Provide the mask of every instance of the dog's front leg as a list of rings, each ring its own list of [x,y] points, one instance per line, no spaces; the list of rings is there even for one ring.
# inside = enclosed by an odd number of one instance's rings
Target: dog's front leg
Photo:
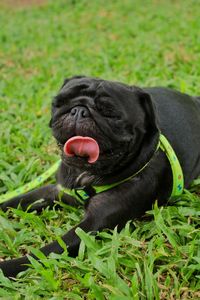
[[[87,216],[79,225],[71,229],[68,233],[63,236],[62,237],[63,240],[68,247],[69,255],[72,256],[76,256],[78,252],[80,241],[79,237],[76,235],[75,231],[77,227],[79,227],[86,231],[89,231],[93,229],[93,219],[91,216]],[[27,269],[30,262],[27,256],[26,256],[18,258],[9,260],[1,262],[0,263],[0,268],[3,272],[5,276],[10,277],[15,277],[18,273]],[[59,254],[63,252],[63,249],[56,240],[40,249],[47,257],[51,252],[57,253]]]
[[[75,199],[67,195],[68,194],[61,193],[57,185],[55,184],[50,184],[52,185],[47,185],[45,186],[29,192],[18,196],[11,199],[0,205],[0,208],[4,211],[6,211],[9,207],[16,208],[20,205],[23,210],[29,209],[29,213],[30,212],[34,210],[40,211],[44,208],[48,206],[52,207],[55,203],[55,201],[62,201],[67,204],[69,205],[73,205],[73,206],[77,204]]]
[[[121,228],[125,223],[126,221],[130,219],[129,209],[128,209],[121,205],[121,201],[117,201],[117,199],[107,199],[98,196],[91,200],[91,205],[88,206],[87,211],[84,218],[81,222],[62,237],[62,239],[66,245],[70,256],[76,256],[78,252],[80,242],[80,238],[76,234],[76,228],[79,227],[87,232],[94,232],[107,228],[113,229],[117,224]],[[31,264],[28,259],[25,255],[24,257],[6,261],[0,263],[0,267],[5,275],[5,276],[10,277],[15,277],[18,273],[27,269],[28,268],[27,264]],[[57,253],[62,253],[63,249],[57,241],[55,241],[39,249],[47,256],[52,252]]]
[[[55,184],[51,184],[53,185],[48,185],[34,190],[21,195],[15,197],[11,199],[0,205],[0,208],[4,211],[6,211],[9,207],[16,208],[20,205],[23,210],[25,210],[29,207],[30,207],[30,211],[36,209],[36,210],[49,205],[51,206],[53,203],[58,193],[58,192],[57,188]]]

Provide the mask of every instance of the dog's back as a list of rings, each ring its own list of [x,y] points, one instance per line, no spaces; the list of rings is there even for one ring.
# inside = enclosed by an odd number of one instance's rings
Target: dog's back
[[[177,154],[184,172],[185,182],[185,186],[188,187],[192,180],[200,175],[200,97],[192,97],[186,94],[181,93],[177,91],[165,88],[148,88],[144,90],[151,94],[154,103],[158,114],[158,125],[161,131],[169,140]]]

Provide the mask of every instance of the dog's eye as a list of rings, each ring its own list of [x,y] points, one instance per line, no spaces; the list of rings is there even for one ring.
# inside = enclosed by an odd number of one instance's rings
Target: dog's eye
[[[65,104],[65,99],[61,97],[55,97],[52,103],[53,107],[59,108]]]
[[[114,106],[112,104],[105,100],[104,101],[100,100],[102,101],[98,101],[96,104],[97,109],[102,116],[109,118],[119,118],[119,114],[116,110]]]
[[[63,105],[67,105],[69,103],[69,99],[63,92],[63,94],[61,93],[59,94],[58,95],[54,97],[52,104],[54,107],[59,108],[63,106]]]

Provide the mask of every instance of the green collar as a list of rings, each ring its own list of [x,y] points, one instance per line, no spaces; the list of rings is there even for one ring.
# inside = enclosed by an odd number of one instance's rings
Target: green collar
[[[165,153],[170,163],[173,177],[173,183],[172,192],[170,197],[178,196],[178,195],[182,194],[184,185],[184,181],[182,169],[180,165],[179,161],[173,149],[168,141],[164,135],[160,134],[159,142],[156,150],[154,154],[160,149]],[[122,180],[118,182],[113,183],[113,184],[97,186],[92,186],[77,188],[72,189],[64,188],[60,185],[58,185],[59,188],[61,192],[65,193],[77,199],[78,202],[83,203],[91,197],[97,194],[104,192],[122,184],[130,180],[143,171],[149,164],[154,155],[153,155],[151,159],[138,171],[129,177]]]
[[[170,198],[181,195],[183,193],[184,185],[184,177],[182,169],[178,159],[175,152],[167,139],[164,135],[160,134],[160,148],[166,155],[170,163],[172,172],[173,181],[173,185],[171,194]]]
[[[173,149],[167,139],[161,134],[160,135],[159,142],[156,150],[154,154],[160,149],[165,153],[170,163],[173,177],[173,185],[172,190],[171,197],[178,196],[183,193],[184,182],[183,173],[180,164],[176,155]],[[143,171],[149,164],[154,155],[152,157],[141,169],[131,176],[120,181],[109,185],[95,186],[83,187],[74,189],[70,189],[64,188],[58,185],[61,191],[71,196],[76,198],[79,202],[83,203],[91,197],[102,192],[109,190],[126,182],[130,180]],[[48,179],[52,175],[56,172],[60,164],[60,160],[55,163],[55,164],[42,174],[30,182],[21,187],[20,187],[15,190],[2,195],[0,195],[0,204],[3,203],[12,198],[28,192],[29,191],[35,188]]]

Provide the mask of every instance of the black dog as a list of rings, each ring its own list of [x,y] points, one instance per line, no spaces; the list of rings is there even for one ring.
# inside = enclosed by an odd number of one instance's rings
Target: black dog
[[[77,226],[88,232],[93,232],[108,228],[112,229],[116,226],[121,229],[128,220],[139,217],[152,207],[153,202],[156,198],[159,204],[165,204],[170,196],[173,185],[173,172],[168,159],[164,151],[158,147],[161,133],[168,139],[178,158],[183,171],[186,189],[193,179],[200,175],[200,98],[190,96],[165,88],[146,88],[142,89],[115,82],[92,78],[78,76],[65,81],[58,95],[54,98],[52,106],[52,118],[49,124],[62,152],[62,161],[57,174],[57,184],[49,185],[10,200],[1,206],[3,210],[20,205],[24,210],[33,202],[32,209],[40,210],[47,205],[53,206],[55,200],[61,200],[70,205],[78,205],[80,199],[85,204],[85,215],[82,221],[62,237],[68,248],[69,256],[77,256],[80,241],[75,232]],[[14,276],[21,271],[27,269],[28,257],[23,257],[1,262],[0,267],[6,276]],[[61,253],[63,250],[57,241],[56,241],[40,249],[46,255],[52,252]],[[37,199],[45,199],[41,204],[33,204]]]

